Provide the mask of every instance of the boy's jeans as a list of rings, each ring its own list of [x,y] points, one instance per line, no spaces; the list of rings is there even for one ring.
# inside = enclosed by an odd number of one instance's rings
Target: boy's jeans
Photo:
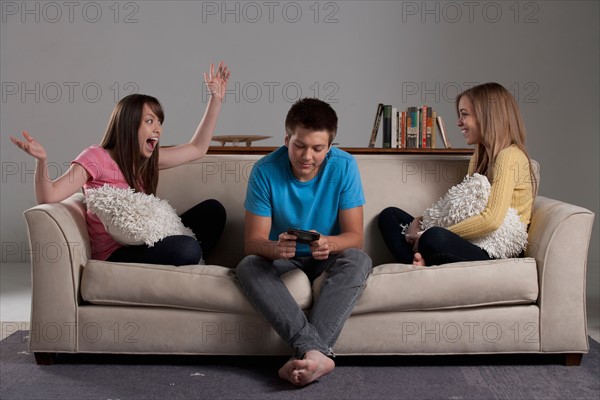
[[[350,315],[364,287],[366,280],[372,269],[372,262],[369,256],[361,250],[352,248],[331,256],[326,260],[315,260],[311,256],[271,261],[262,257],[253,255],[245,257],[237,266],[236,273],[243,289],[251,303],[267,320],[284,341],[295,349],[297,358],[301,358],[310,350],[317,350],[328,356],[334,356],[332,348],[339,336],[345,322]],[[320,295],[314,302],[308,318],[300,308],[282,281],[281,275],[299,267],[308,277],[311,283],[325,271],[327,276],[322,285]]]

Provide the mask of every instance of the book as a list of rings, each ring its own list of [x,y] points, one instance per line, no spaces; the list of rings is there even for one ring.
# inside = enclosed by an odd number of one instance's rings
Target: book
[[[402,111],[400,117],[400,143],[399,147],[402,148],[406,148],[406,115],[407,115],[406,111]]]
[[[416,144],[415,148],[421,148],[422,142],[421,121],[422,112],[422,108],[420,107],[416,107],[417,109],[417,129]]]
[[[451,145],[447,137],[447,135],[445,127],[442,116],[438,116],[437,119],[438,126],[439,128],[440,134],[444,143],[445,148],[451,148]]]
[[[375,147],[375,140],[377,136],[379,126],[382,125],[383,134],[382,147],[387,148],[430,149],[438,148],[437,139],[438,130],[443,142],[445,148],[452,148],[448,138],[443,120],[432,107],[426,105],[418,106],[410,106],[406,107],[405,111],[401,111],[399,107],[379,103],[374,124],[369,147]]]
[[[383,133],[382,148],[391,148],[420,149],[452,148],[442,116],[437,113],[434,108],[426,105],[416,106],[406,106],[405,111],[401,111],[399,107],[380,103],[378,106],[369,147],[375,147],[375,141],[379,125],[383,125]],[[438,131],[441,139],[438,147]]]
[[[420,138],[419,147],[422,148],[427,148],[427,141],[426,137],[427,133],[427,113],[428,107],[424,105],[423,105],[420,110],[421,111],[420,118]]]
[[[373,126],[371,135],[368,147],[372,148],[375,147],[376,139],[378,132],[383,112],[383,104],[379,102],[377,109],[375,120]]]
[[[427,107],[426,114],[426,136],[425,140],[426,148],[433,148],[432,138],[432,134],[433,126],[434,122],[432,118],[433,116],[433,110],[431,107]]]
[[[382,144],[382,148],[391,148],[392,126],[392,105],[384,105],[383,109],[383,113]]]
[[[392,147],[392,106],[386,104],[383,107],[383,127],[382,129],[383,133],[382,142],[383,142],[381,147],[388,148]]]
[[[393,147],[398,148],[400,148],[400,138],[401,120],[400,111],[396,108],[394,108],[393,111],[395,118],[395,133],[392,134],[396,137],[392,139],[396,141],[393,143]]]
[[[407,111],[406,134],[406,140],[407,148],[418,148],[418,125],[419,127],[418,118],[418,107],[408,107]]]
[[[397,148],[398,138],[398,111],[396,107],[392,107],[391,110],[391,148]]]
[[[423,106],[419,107],[419,148],[426,148],[426,122],[427,106]]]
[[[436,126],[437,116],[437,112],[433,111],[432,114],[432,125],[431,138],[431,142],[432,148],[437,148],[436,133]]]

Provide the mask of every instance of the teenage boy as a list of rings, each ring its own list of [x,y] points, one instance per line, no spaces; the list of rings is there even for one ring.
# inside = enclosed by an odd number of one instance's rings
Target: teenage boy
[[[285,123],[285,145],[259,160],[254,166],[250,175],[245,203],[245,251],[247,255],[238,265],[236,272],[242,288],[253,305],[270,323],[283,340],[295,350],[295,355],[280,368],[278,376],[299,386],[303,386],[331,372],[335,367],[332,348],[362,291],[372,267],[372,260],[361,249],[363,242],[363,207],[365,200],[357,164],[352,155],[331,146],[337,131],[337,115],[330,105],[319,99],[300,99],[290,108]],[[318,298],[314,302],[307,318],[282,282],[281,275],[297,268],[301,269],[312,283],[322,273],[327,273]],[[289,228],[310,230],[321,235],[307,244],[299,243],[303,235],[287,233]]]

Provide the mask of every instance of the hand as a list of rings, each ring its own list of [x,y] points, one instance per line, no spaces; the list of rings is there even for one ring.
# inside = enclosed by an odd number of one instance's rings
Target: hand
[[[46,152],[43,146],[25,131],[22,132],[25,141],[22,141],[12,136],[10,136],[11,141],[17,146],[24,151],[38,160],[44,161],[47,157]]]
[[[217,69],[216,74],[214,72],[214,64],[211,64],[209,74],[204,73],[204,78],[207,88],[212,96],[214,96],[223,102],[224,96],[225,98],[226,89],[230,73],[227,66],[221,61]]]
[[[408,243],[413,245],[413,252],[418,251],[418,241],[420,237],[423,232],[420,225],[423,218],[421,215],[420,217],[414,218],[409,227],[406,234],[405,233],[405,238]]]
[[[277,248],[278,250],[278,258],[288,259],[294,257],[296,249],[296,237],[285,232],[279,235]]]
[[[313,258],[317,260],[326,260],[330,253],[330,248],[327,236],[321,235],[319,239],[310,243],[310,248]]]

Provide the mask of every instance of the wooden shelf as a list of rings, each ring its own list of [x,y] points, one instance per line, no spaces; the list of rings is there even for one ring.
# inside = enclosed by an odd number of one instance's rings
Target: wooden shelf
[[[260,154],[262,155],[267,154],[278,148],[276,147],[254,146],[246,147],[248,146],[210,146],[206,154]]]
[[[473,154],[473,148],[452,148],[448,149],[444,148],[428,149],[401,149],[381,148],[347,147],[338,147],[341,149],[351,154],[412,154],[435,155],[452,155],[469,156]],[[267,154],[277,149],[279,147],[251,146],[210,146],[207,154],[257,154],[262,155]]]
[[[351,154],[416,154],[433,155],[431,154],[440,155],[473,155],[473,148],[452,148],[448,149],[444,148],[426,149],[410,149],[402,148],[404,149],[381,148],[367,148],[340,147],[341,149],[346,151]]]

